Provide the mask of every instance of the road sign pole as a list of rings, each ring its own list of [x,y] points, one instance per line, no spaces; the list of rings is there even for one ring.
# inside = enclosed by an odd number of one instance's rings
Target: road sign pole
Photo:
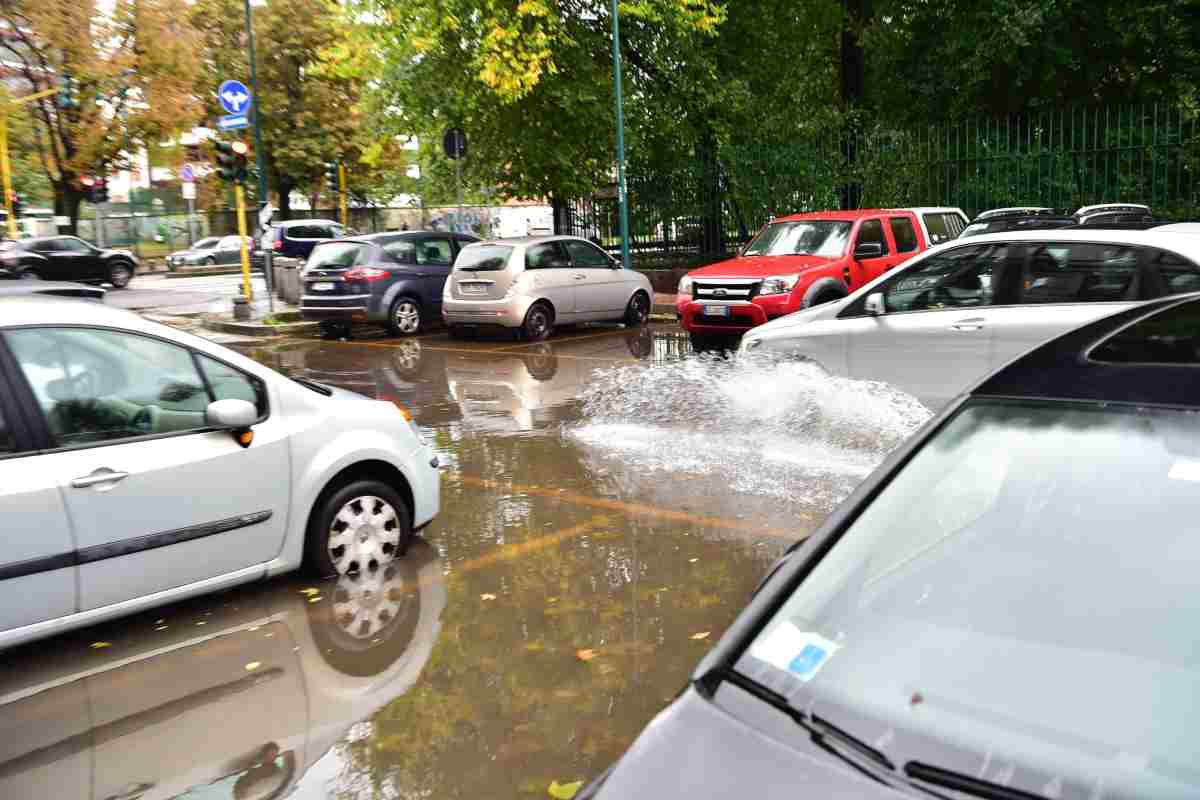
[[[257,80],[257,72],[255,46],[250,0],[244,0],[244,5],[248,43],[248,51],[251,81],[251,90],[252,94],[251,107],[253,133],[255,148],[256,164],[258,175],[259,205],[268,201],[268,183],[263,159],[264,154],[260,124],[259,109],[259,92]]]
[[[253,302],[251,283],[250,264],[246,240],[247,234],[244,193],[242,184],[238,181],[235,185],[235,193],[242,269],[243,279],[243,289],[244,295],[248,301]]]
[[[620,207],[620,224],[622,256],[622,262],[625,269],[631,269],[629,234],[629,225],[628,202],[625,172],[624,122],[618,0],[611,0],[614,85],[616,117],[616,140],[618,175],[618,192]]]
[[[11,169],[8,144],[8,110],[6,106],[0,116],[0,169],[2,173],[5,208],[7,212],[7,229],[8,237],[14,240],[18,238],[18,234],[13,206],[13,194],[11,178]]]
[[[345,227],[349,227],[348,216],[347,193],[347,184],[346,169],[343,162],[338,162],[338,169],[339,193],[339,203],[341,223]]]
[[[458,206],[458,225],[462,227],[464,210],[463,205],[463,193],[461,173],[461,158],[455,159],[457,196]]]

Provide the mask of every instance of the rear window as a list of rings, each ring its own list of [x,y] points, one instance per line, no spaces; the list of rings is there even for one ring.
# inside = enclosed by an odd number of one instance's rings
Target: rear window
[[[951,212],[936,212],[923,214],[923,220],[930,237],[930,244],[936,244],[956,238],[961,234],[966,226],[965,222],[958,214]]]
[[[461,250],[454,264],[455,271],[499,271],[504,269],[508,262],[513,250],[512,246],[502,245],[470,245]]]
[[[347,268],[360,263],[365,259],[370,249],[367,244],[356,242],[336,242],[316,246],[310,255],[306,265],[306,269],[334,269]]]
[[[1189,302],[1171,308],[1135,323],[1115,334],[1095,348],[1089,356],[1092,361],[1117,363],[1164,364],[1200,364],[1200,303]]]

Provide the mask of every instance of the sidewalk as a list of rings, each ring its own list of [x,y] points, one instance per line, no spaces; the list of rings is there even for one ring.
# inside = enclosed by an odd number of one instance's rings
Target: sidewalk
[[[676,310],[675,306],[676,298],[676,294],[660,293],[655,293],[651,313],[651,317],[660,321],[676,321]]]

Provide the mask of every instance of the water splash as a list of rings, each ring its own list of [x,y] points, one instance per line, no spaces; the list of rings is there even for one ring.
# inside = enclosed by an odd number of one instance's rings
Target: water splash
[[[886,384],[835,377],[814,363],[757,354],[730,359],[706,354],[673,363],[656,365],[634,364],[597,370],[583,394],[584,422],[569,432],[601,461],[596,466],[605,474],[633,472],[633,476],[691,475],[702,485],[732,487],[736,492],[779,498],[795,504],[827,510],[847,495],[887,454],[930,417],[930,412],[914,398]]]

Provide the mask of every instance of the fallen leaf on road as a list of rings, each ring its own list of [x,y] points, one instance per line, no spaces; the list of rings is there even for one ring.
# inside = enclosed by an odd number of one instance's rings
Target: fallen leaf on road
[[[253,661],[248,663],[244,667],[246,671],[253,671],[257,669],[261,666],[261,662]]]
[[[560,784],[556,781],[552,781],[548,788],[548,795],[557,800],[572,800],[578,792],[582,786],[583,782],[579,781],[564,784]]]
[[[702,640],[708,638],[710,634],[710,631],[704,631],[693,634],[690,638],[694,640]]]
[[[496,599],[496,595],[489,593],[484,593],[480,595],[481,600],[488,601]]]
[[[320,589],[314,588],[306,588],[299,591],[306,596],[312,596],[320,594]]]
[[[307,599],[309,603],[316,603],[324,599],[319,595],[311,596]]]
[[[597,657],[597,653],[592,649],[581,649],[576,652],[577,659],[585,662],[589,661]]]
[[[690,559],[689,558],[689,563],[695,563],[699,560],[698,557],[694,557]]]
[[[102,649],[106,648],[111,647],[111,643],[106,641],[96,641],[89,646],[93,649]]]

